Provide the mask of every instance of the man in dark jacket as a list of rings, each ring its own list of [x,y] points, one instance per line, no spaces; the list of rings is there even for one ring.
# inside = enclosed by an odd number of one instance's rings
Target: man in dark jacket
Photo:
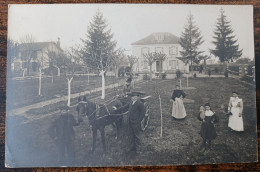
[[[128,109],[129,112],[128,117],[129,127],[130,131],[131,143],[130,151],[132,151],[136,152],[137,145],[140,143],[139,135],[140,127],[140,123],[143,118],[145,113],[144,111],[145,111],[143,103],[140,101],[137,95],[131,95],[134,97],[132,97],[130,102],[122,107],[117,109],[115,107],[115,111],[121,113],[124,111]]]
[[[70,162],[67,162],[72,165],[74,164],[75,158],[74,144],[75,136],[73,126],[77,126],[81,123],[76,121],[72,114],[69,113],[69,107],[65,107],[61,108],[61,114],[50,126],[49,130],[48,130],[50,137],[54,139],[56,143],[58,149],[59,157],[58,156],[60,164],[61,163],[65,163],[66,159]],[[66,157],[66,152],[68,157],[67,159]]]

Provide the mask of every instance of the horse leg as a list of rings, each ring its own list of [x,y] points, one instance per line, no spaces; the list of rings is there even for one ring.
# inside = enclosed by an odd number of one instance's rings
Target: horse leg
[[[92,153],[94,153],[96,146],[97,132],[97,128],[92,126],[92,130],[93,142],[92,149]]]
[[[104,128],[101,128],[100,130],[101,136],[103,147],[104,154],[106,152],[106,148],[105,137],[105,132]]]

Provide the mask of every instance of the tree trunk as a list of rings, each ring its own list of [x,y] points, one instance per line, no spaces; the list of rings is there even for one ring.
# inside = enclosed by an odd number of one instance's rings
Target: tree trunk
[[[150,80],[152,80],[152,63],[150,66]]]
[[[188,72],[187,74],[187,89],[188,87]]]
[[[54,75],[52,71],[52,83],[54,82],[54,76],[53,75]]]
[[[204,71],[206,71],[206,59],[204,59]]]
[[[160,59],[159,64],[159,78],[162,78],[162,61]]]
[[[191,62],[191,71],[190,69],[191,74],[193,74],[192,71],[193,73],[193,68],[192,59]]]
[[[57,67],[58,70],[57,75],[58,76],[60,76],[60,69],[61,68]]]
[[[105,71],[103,70],[101,71],[102,79],[102,92],[101,99],[105,99]]]
[[[71,107],[70,106],[70,102],[71,92],[71,84],[73,77],[72,78],[68,79],[70,78],[67,78],[68,84],[68,99],[67,106]]]
[[[41,82],[42,76],[41,69],[39,69],[39,84],[38,95],[41,96]]]
[[[23,69],[23,74],[22,75],[24,79],[25,76],[25,71],[27,70]]]
[[[115,67],[115,76],[117,80],[118,78],[118,67]]]
[[[27,76],[29,76],[30,64],[30,58],[27,62]]]
[[[88,85],[89,83],[89,70],[87,70],[88,72]]]

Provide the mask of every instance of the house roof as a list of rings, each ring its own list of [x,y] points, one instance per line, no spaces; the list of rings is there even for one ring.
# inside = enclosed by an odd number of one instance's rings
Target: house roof
[[[157,33],[153,33],[146,37],[142,39],[131,44],[132,45],[141,45],[158,44],[178,44],[179,42],[179,38],[176,36],[168,32],[155,32]]]
[[[51,45],[55,45],[60,51],[64,51],[54,42],[35,42],[33,43],[23,43],[18,45],[18,51],[26,51],[28,49],[31,51],[39,51]]]

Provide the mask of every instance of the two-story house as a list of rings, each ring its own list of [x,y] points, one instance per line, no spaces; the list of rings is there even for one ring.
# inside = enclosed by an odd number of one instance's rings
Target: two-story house
[[[166,32],[160,32],[156,33],[153,33],[146,37],[142,39],[131,44],[132,46],[132,54],[136,57],[138,58],[138,62],[134,64],[133,69],[134,72],[142,74],[144,73],[148,73],[150,69],[147,61],[144,56],[146,54],[154,52],[166,54],[166,59],[161,63],[157,59],[152,65],[153,76],[157,73],[161,72],[163,73],[167,73],[167,77],[172,76],[174,76],[177,70],[179,70],[184,73],[188,73],[189,71],[189,66],[184,63],[181,59],[180,54],[181,47],[179,43],[179,38],[176,36],[170,33]]]
[[[12,71],[16,72],[17,71],[26,70],[27,75],[34,75],[38,73],[39,72],[39,68],[41,69],[45,69],[49,68],[51,63],[52,63],[52,56],[54,56],[59,53],[62,53],[63,51],[60,47],[60,41],[58,38],[58,42],[41,42],[27,43],[23,43],[16,45],[15,52],[16,50],[16,56],[12,64],[11,65]]]

